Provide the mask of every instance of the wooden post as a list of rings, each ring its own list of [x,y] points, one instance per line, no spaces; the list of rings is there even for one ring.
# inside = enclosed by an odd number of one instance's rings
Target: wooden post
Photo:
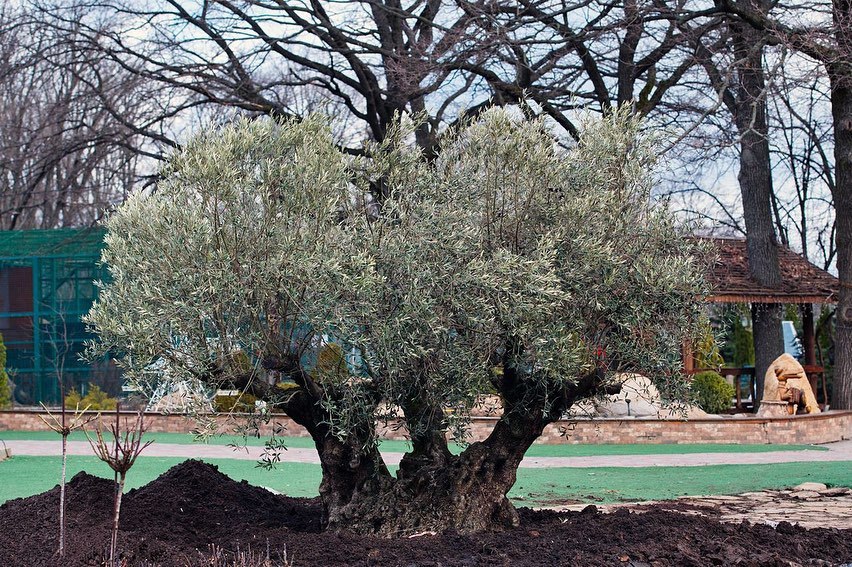
[[[816,346],[813,303],[805,303],[800,306],[802,316],[803,336],[802,341],[804,353],[804,366],[816,366]],[[811,372],[808,376],[812,391],[816,394],[817,390],[817,374]]]
[[[742,399],[741,384],[740,375],[738,374],[734,376],[735,387],[736,401],[736,410],[742,410]]]
[[[803,334],[804,364],[813,366],[817,365],[816,356],[816,347],[813,304],[809,303],[801,304]]]
[[[685,340],[682,345],[682,355],[684,374],[692,374],[695,369],[694,354],[691,342],[687,340]]]

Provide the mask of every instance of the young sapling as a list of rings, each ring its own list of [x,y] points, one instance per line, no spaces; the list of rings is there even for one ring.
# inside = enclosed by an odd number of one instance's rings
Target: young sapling
[[[59,418],[48,410],[46,406],[41,405],[49,417],[39,416],[48,428],[61,435],[62,441],[61,451],[62,455],[61,481],[60,486],[59,547],[58,551],[60,558],[64,558],[65,544],[65,516],[67,453],[67,439],[72,431],[82,428],[97,416],[86,416],[88,406],[81,410],[78,403],[73,413],[70,422],[68,422],[63,392],[60,417]]]
[[[110,546],[110,565],[118,565],[117,544],[121,501],[127,472],[131,469],[140,453],[154,441],[141,442],[145,430],[142,412],[137,412],[136,420],[132,427],[128,427],[125,420],[125,429],[123,433],[120,421],[120,404],[116,404],[115,423],[109,427],[113,437],[112,443],[105,440],[103,432],[104,428],[100,418],[95,433],[96,437],[94,440],[86,433],[89,442],[96,456],[110,467],[115,473],[116,488],[112,532]]]

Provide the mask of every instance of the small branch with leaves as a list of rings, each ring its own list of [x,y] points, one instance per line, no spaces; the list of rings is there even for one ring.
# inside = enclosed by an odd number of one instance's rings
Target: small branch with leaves
[[[74,431],[79,429],[82,430],[85,425],[98,418],[100,414],[86,415],[91,406],[89,405],[82,409],[77,405],[72,415],[71,422],[67,424],[66,415],[67,417],[66,407],[62,407],[59,418],[54,414],[42,403],[41,405],[49,417],[39,416],[42,421],[52,430],[61,435],[65,439]]]

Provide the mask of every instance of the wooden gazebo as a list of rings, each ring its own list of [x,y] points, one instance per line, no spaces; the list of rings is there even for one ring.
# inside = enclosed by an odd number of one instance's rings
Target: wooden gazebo
[[[804,366],[810,377],[815,393],[817,389],[817,380],[823,376],[823,368],[817,365],[813,304],[836,304],[840,286],[839,280],[828,272],[814,265],[802,256],[784,246],[779,246],[778,253],[782,279],[780,287],[774,288],[764,287],[750,277],[745,238],[700,237],[717,249],[716,260],[707,275],[712,291],[707,301],[711,303],[761,303],[798,304],[802,306]],[[754,396],[754,368],[732,369],[725,368],[723,374],[732,375],[750,375],[752,396]],[[689,373],[697,372],[691,349],[684,349],[684,368]],[[737,405],[741,408],[741,393],[737,379]],[[823,379],[822,390],[825,401],[825,384]]]

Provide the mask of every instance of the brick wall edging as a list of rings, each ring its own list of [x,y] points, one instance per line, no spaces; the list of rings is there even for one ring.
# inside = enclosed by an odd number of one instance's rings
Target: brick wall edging
[[[779,444],[817,444],[852,439],[852,411],[832,410],[823,414],[794,416],[783,418],[749,417],[686,420],[682,419],[612,418],[578,418],[562,420],[548,426],[537,442],[544,444],[683,444],[756,443]],[[0,439],[4,430],[48,430],[38,416],[47,414],[43,410],[27,409],[0,411]],[[184,414],[165,414],[145,412],[145,421],[150,432],[190,433],[196,423]],[[470,429],[470,441],[485,439],[498,417],[472,417]],[[271,423],[261,427],[260,435],[270,435],[273,423],[284,424],[288,435],[306,437],[308,432],[284,415],[275,415]],[[385,439],[406,439],[407,432],[396,422],[380,426],[380,432]],[[225,433],[230,426],[226,416],[213,416]],[[123,411],[122,415],[135,415]]]
[[[762,417],[751,415],[741,417],[723,416],[712,418],[664,418],[640,417],[593,417],[581,416],[565,418],[558,422],[562,423],[566,422],[611,423],[641,423],[645,422],[664,423],[693,423],[708,424],[731,423],[752,423],[777,422],[785,423],[800,420],[806,421],[829,420],[844,416],[852,417],[852,410],[832,410],[815,414],[803,414],[784,417]],[[497,417],[491,416],[471,416],[472,420],[496,421]]]

